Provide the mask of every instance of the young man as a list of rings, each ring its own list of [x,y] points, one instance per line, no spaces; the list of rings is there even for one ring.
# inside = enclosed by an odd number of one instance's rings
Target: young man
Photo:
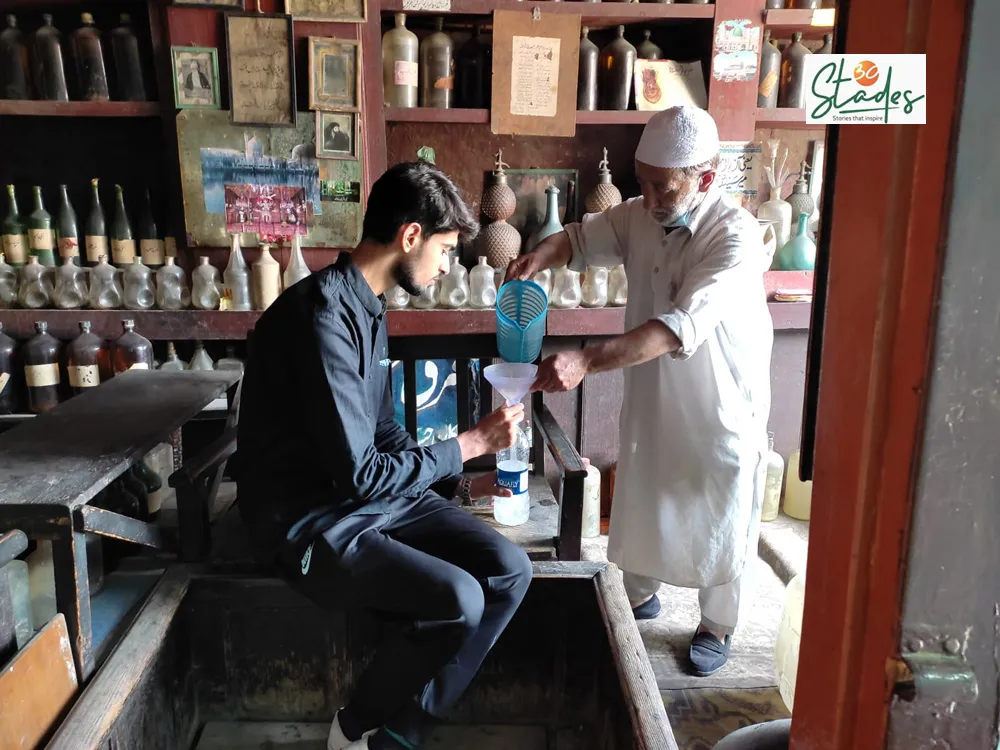
[[[299,590],[323,607],[361,608],[412,626],[380,651],[355,686],[351,701],[336,714],[328,741],[329,750],[415,748],[462,694],[524,597],[532,568],[524,551],[461,508],[454,500],[501,493],[490,474],[474,482],[461,477],[463,462],[512,445],[524,407],[501,408],[455,439],[420,448],[395,421],[390,389],[384,293],[396,283],[414,295],[448,267],[449,255],[461,238],[473,238],[479,227],[450,178],[430,164],[408,163],[392,167],[372,186],[360,246],[328,267],[286,290],[258,321],[243,383],[239,425],[239,505],[255,546]]]

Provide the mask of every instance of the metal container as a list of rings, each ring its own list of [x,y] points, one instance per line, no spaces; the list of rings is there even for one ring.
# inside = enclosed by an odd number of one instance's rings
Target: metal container
[[[637,55],[637,49],[624,38],[625,26],[617,26],[617,38],[600,51],[600,88],[601,110],[627,110],[632,92],[634,66]]]
[[[639,59],[654,60],[658,60],[663,58],[663,50],[651,40],[652,31],[646,28],[643,33],[644,39],[637,47],[637,55]]]

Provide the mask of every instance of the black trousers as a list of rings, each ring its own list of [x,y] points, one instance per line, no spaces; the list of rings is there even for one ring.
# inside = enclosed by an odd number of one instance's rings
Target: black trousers
[[[406,625],[398,636],[380,648],[367,670],[360,677],[344,713],[356,732],[387,726],[417,746],[422,740],[430,719],[443,719],[468,686],[488,653],[520,604],[531,580],[532,568],[525,552],[479,519],[431,492],[420,499],[381,504],[377,510],[350,514],[320,536],[296,559],[283,554],[281,566],[293,586],[322,607],[337,610],[361,608]]]

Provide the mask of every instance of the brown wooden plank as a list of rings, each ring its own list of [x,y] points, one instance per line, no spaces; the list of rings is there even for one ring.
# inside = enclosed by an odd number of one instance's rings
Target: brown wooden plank
[[[476,334],[493,334],[496,330],[496,312],[492,310],[461,309],[457,310],[390,310],[386,317],[389,336],[422,336]]]
[[[6,750],[34,750],[54,727],[60,716],[75,694],[78,686],[65,620],[62,615],[56,615],[12,660],[0,674],[0,746]]]
[[[772,31],[772,38],[790,37],[793,32],[801,32],[806,38],[819,38],[826,33],[833,33],[835,24],[836,14],[836,8],[823,8],[814,10],[792,9],[774,9],[765,11],[765,26]]]
[[[190,580],[190,572],[186,566],[176,565],[167,570],[152,592],[128,632],[109,657],[104,667],[87,686],[45,750],[100,750],[125,702],[132,694],[144,673],[153,662],[159,651],[186,594]]]
[[[74,101],[62,102],[58,101],[14,100],[0,100],[0,116],[47,116],[70,117],[159,117],[160,109],[158,102],[86,101]]]
[[[88,565],[85,534],[67,529],[61,529],[52,542],[54,578],[57,610],[64,615],[79,679],[82,683],[88,679],[94,668]],[[69,512],[61,509],[64,514]]]
[[[248,312],[185,310],[173,311],[151,310],[146,311],[102,310],[2,310],[0,314],[5,333],[17,339],[26,339],[34,336],[34,322],[46,321],[49,334],[63,340],[69,340],[79,335],[79,321],[90,320],[94,333],[107,339],[119,337],[122,330],[122,320],[134,319],[136,331],[151,341],[192,339],[211,340],[243,340],[253,328],[261,313],[257,311]]]
[[[595,587],[608,639],[617,669],[622,691],[628,706],[635,734],[633,747],[637,750],[678,750],[647,654],[633,616],[618,568],[610,564],[595,576]]]
[[[709,4],[646,4],[602,3],[579,6],[572,3],[558,5],[546,3],[542,12],[572,14],[582,14],[584,23],[595,28],[599,26],[662,20],[712,19],[715,8]],[[524,10],[525,4],[516,0],[452,0],[450,14],[467,14],[489,15],[495,10]],[[403,0],[388,0],[380,5],[383,13],[404,12]],[[438,10],[406,10],[408,14],[419,15],[424,13],[442,15]]]
[[[134,543],[155,549],[165,549],[166,543],[161,527],[93,506],[83,506],[74,512],[74,525],[77,530],[97,534],[105,537]]]
[[[825,130],[825,125],[806,123],[805,108],[764,108],[756,109],[755,122],[755,128],[805,129],[821,131]]]

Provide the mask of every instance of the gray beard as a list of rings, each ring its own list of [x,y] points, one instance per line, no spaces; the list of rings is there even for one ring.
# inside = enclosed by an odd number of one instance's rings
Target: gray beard
[[[677,209],[674,214],[666,219],[659,222],[663,227],[668,228],[675,224],[679,219],[690,212],[694,211],[701,203],[704,199],[705,193],[695,191],[690,202],[686,207]]]

